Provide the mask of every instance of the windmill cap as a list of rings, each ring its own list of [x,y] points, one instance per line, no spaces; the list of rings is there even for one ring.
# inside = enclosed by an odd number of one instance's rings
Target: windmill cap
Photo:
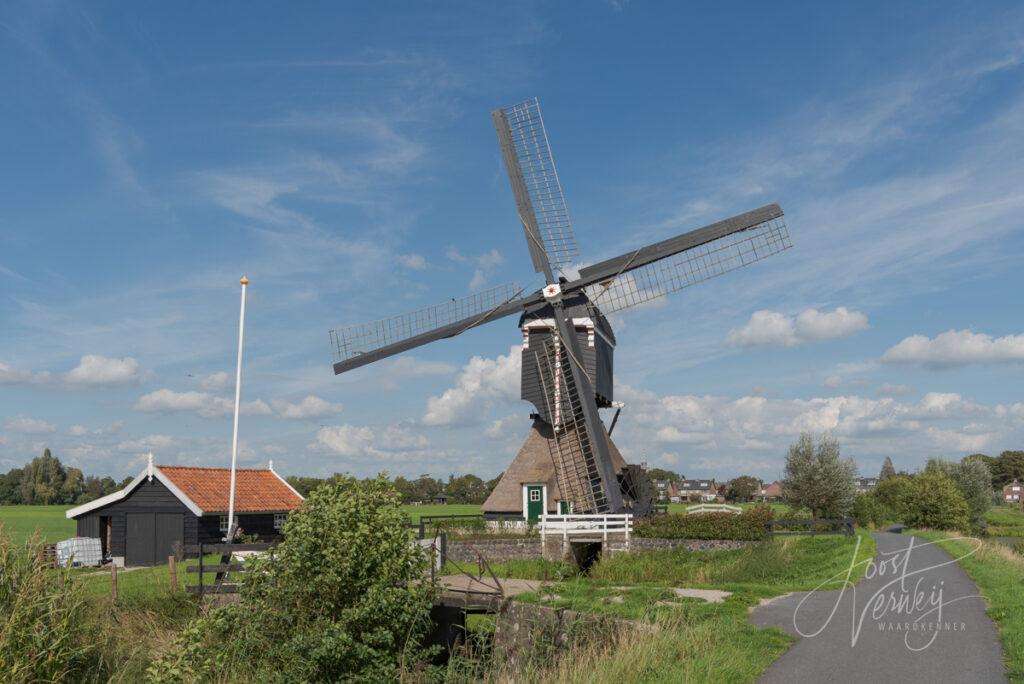
[[[244,285],[248,285],[249,281],[247,277],[243,275],[240,280],[240,284]]]

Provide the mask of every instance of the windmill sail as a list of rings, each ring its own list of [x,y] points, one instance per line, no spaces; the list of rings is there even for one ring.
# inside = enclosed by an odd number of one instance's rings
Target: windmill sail
[[[790,248],[792,244],[782,211],[776,204],[762,208],[582,269],[576,285],[585,287],[589,297],[605,314],[647,302],[711,278],[751,264]]]
[[[575,513],[603,513],[611,510],[602,481],[600,466],[586,427],[582,399],[569,368],[571,359],[566,346],[561,343],[557,335],[553,335],[536,354],[546,401],[547,413],[554,430],[554,439],[548,441],[559,487],[564,500],[571,502]]]
[[[521,298],[522,289],[513,284],[506,284],[419,310],[381,320],[334,329],[329,332],[334,356],[334,372],[338,374],[443,338],[453,337],[468,329],[502,317],[521,312],[523,308],[540,299],[537,295]]]
[[[569,213],[550,147],[537,97],[525,102],[491,112],[527,241],[534,268],[538,272],[546,272],[545,261],[549,263],[552,270],[560,270],[574,261],[579,254]]]

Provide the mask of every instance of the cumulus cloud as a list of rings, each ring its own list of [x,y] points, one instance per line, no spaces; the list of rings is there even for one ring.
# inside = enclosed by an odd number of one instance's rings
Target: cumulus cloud
[[[0,362],[0,385],[33,384],[39,384],[47,382],[52,378],[49,372],[38,372],[19,370],[4,362]]]
[[[876,394],[880,396],[886,396],[895,397],[904,396],[913,392],[912,388],[906,385],[900,384],[883,383],[876,389]]]
[[[381,458],[386,459],[408,457],[427,448],[429,443],[425,436],[412,432],[407,426],[395,424],[380,428],[346,424],[338,426],[321,427],[317,432],[314,443],[310,445],[310,449],[327,451],[347,458]]]
[[[482,288],[486,283],[495,269],[504,262],[504,257],[496,248],[479,255],[473,256],[464,255],[454,247],[449,247],[446,253],[447,258],[454,262],[462,264],[470,264],[475,266],[474,273],[469,284],[469,289],[474,290]]]
[[[283,401],[275,401],[271,403],[281,418],[297,420],[307,420],[327,417],[341,412],[344,407],[340,404],[334,404],[314,395],[309,395],[297,403],[290,403]]]
[[[447,390],[441,396],[429,397],[422,423],[433,426],[474,424],[482,420],[484,411],[498,401],[518,402],[521,367],[521,348],[515,345],[506,355],[491,359],[475,356],[465,365],[457,378],[455,386]]]
[[[227,415],[233,412],[234,404],[232,400],[207,393],[194,391],[178,392],[164,388],[142,395],[133,406],[135,410],[148,413],[174,413],[191,412],[203,417],[210,418]],[[270,406],[261,399],[241,403],[240,413],[249,415],[267,415],[272,413]]]
[[[6,421],[4,425],[8,431],[31,435],[48,434],[53,433],[57,430],[54,425],[44,420],[25,416],[17,416]]]
[[[116,447],[119,450],[125,452],[136,452],[141,453],[165,450],[170,448],[175,444],[175,439],[169,435],[155,434],[131,440],[126,440],[119,443]]]
[[[938,368],[960,366],[971,364],[992,364],[1024,361],[1024,335],[1012,335],[996,338],[983,333],[976,333],[970,330],[949,330],[932,338],[922,335],[914,335],[906,338],[886,351],[882,357],[882,361],[888,363],[915,364]]]
[[[202,389],[208,391],[215,391],[224,389],[228,387],[230,382],[230,377],[228,373],[223,371],[219,371],[210,374],[202,378],[199,383]]]
[[[868,328],[868,317],[863,313],[843,307],[839,307],[830,312],[823,312],[813,308],[809,308],[793,316],[770,310],[760,310],[753,313],[745,325],[730,331],[727,337],[728,344],[741,347],[764,346],[782,346],[791,347],[811,342],[845,337]]]
[[[98,355],[86,355],[81,357],[79,364],[65,375],[66,382],[72,385],[87,386],[106,386],[138,383],[141,377],[139,363],[133,357],[111,358]]]

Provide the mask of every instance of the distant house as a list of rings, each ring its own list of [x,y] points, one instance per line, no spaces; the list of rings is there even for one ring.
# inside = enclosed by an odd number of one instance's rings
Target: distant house
[[[714,479],[686,479],[675,484],[680,498],[685,501],[695,501],[708,502],[715,501],[718,497],[718,489]]]
[[[76,520],[78,537],[100,538],[103,556],[120,565],[139,566],[161,564],[181,546],[220,542],[227,534],[230,479],[230,469],[154,465],[151,460],[146,468],[123,489],[67,511],[65,517]],[[266,469],[236,469],[235,511],[241,534],[255,534],[261,541],[279,538],[288,513],[302,504],[304,498],[270,467]]]
[[[762,501],[776,501],[782,499],[782,487],[781,482],[775,481],[770,484],[762,486],[757,494],[757,498]]]
[[[1016,478],[1013,481],[1002,488],[1003,499],[1004,501],[1013,503],[1020,502],[1024,493],[1024,489],[1021,484]]]
[[[878,483],[878,477],[869,477],[867,478],[857,478],[856,483],[856,489],[857,493],[866,493],[874,489]]]
[[[441,494],[434,496],[432,500],[434,504],[446,505],[448,502],[448,498],[446,494],[442,493]]]
[[[655,488],[657,501],[662,503],[669,502],[679,502],[679,494],[675,484],[672,480],[665,479],[651,480]]]

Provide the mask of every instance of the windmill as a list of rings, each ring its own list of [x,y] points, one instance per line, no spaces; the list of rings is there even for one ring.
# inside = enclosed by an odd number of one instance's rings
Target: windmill
[[[521,397],[535,405],[534,430],[547,444],[562,499],[576,513],[617,513],[626,510],[639,511],[638,475],[624,466],[599,416],[599,409],[613,406],[612,360],[616,340],[605,315],[644,303],[791,248],[791,243],[780,206],[771,204],[580,269],[575,277],[566,277],[579,254],[568,209],[552,154],[537,98],[491,112],[534,271],[543,275],[545,287],[531,293],[515,285],[505,285],[407,314],[330,331],[336,375],[518,313],[523,337]]]

